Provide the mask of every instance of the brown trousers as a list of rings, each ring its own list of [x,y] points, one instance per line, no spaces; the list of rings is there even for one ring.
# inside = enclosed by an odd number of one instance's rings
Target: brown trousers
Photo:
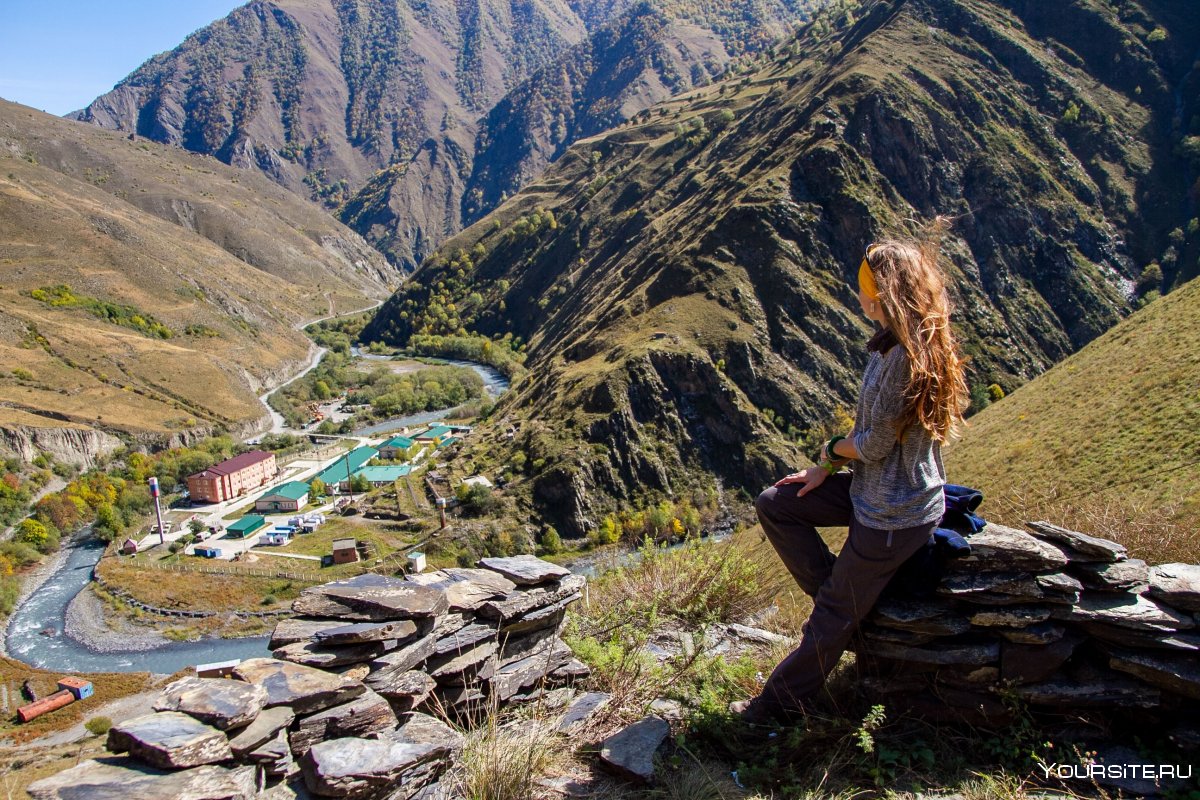
[[[814,609],[803,627],[800,645],[773,670],[765,685],[760,698],[772,712],[783,716],[803,709],[805,701],[819,690],[855,633],[861,620],[869,613],[887,583],[905,561],[927,543],[937,523],[894,530],[880,530],[864,526],[855,519],[849,493],[851,474],[839,473],[828,477],[821,485],[799,498],[800,483],[768,488],[758,496],[755,506],[762,528],[790,573],[805,592],[814,597]],[[849,526],[849,535],[836,559],[818,532],[817,528]]]

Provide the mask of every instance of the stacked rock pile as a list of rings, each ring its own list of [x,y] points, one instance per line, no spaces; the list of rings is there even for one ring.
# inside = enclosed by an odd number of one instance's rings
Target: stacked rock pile
[[[1001,698],[1010,692],[1036,708],[1181,709],[1196,705],[1200,697],[1200,566],[1183,564],[1153,566],[1129,557],[1123,545],[1036,521],[1027,532],[994,524],[968,537],[972,553],[952,562],[928,597],[890,595],[880,601],[864,623],[857,648],[859,663],[875,674],[866,683],[874,692],[929,714],[999,721],[1010,713]]]
[[[437,800],[446,796],[438,780],[462,749],[463,736],[431,714],[467,714],[483,702],[524,699],[588,673],[560,637],[566,607],[580,598],[585,579],[533,556],[481,560],[479,569],[453,569],[399,579],[368,574],[306,590],[293,606],[303,616],[281,622],[274,633],[275,658],[250,659],[237,665],[229,678],[186,677],[169,685],[154,704],[154,712],[116,724],[108,734],[107,747],[116,757],[89,761],[31,785],[27,791],[36,800],[83,798],[230,800],[241,797],[280,800],[302,796],[399,800]]]

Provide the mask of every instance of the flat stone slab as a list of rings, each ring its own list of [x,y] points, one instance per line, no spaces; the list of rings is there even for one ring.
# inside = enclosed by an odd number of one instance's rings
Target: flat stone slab
[[[398,642],[391,640],[344,646],[327,646],[318,641],[298,642],[275,649],[272,654],[275,658],[311,667],[325,669],[369,662],[398,647]]]
[[[378,737],[411,744],[424,744],[434,746],[439,757],[455,757],[463,748],[465,741],[464,736],[443,722],[427,714],[416,712],[411,712],[402,716],[396,729]]]
[[[487,661],[495,655],[499,648],[499,644],[494,640],[484,641],[465,651],[460,654],[452,654],[435,659],[431,658],[426,668],[432,678],[438,679],[454,675]]]
[[[556,733],[569,734],[581,727],[598,711],[608,704],[611,699],[611,695],[603,692],[589,692],[573,700],[555,727]]]
[[[462,653],[481,643],[496,639],[498,635],[497,629],[490,625],[472,624],[437,640],[434,645],[432,656],[443,656]]]
[[[435,745],[403,742],[386,739],[338,738],[315,743],[298,762],[307,788],[317,795],[337,797],[363,797],[395,785],[406,771],[438,756],[438,749]]]
[[[347,701],[365,692],[366,688],[361,682],[332,673],[276,659],[258,658],[245,660],[234,669],[234,674],[241,679],[264,688],[268,696],[266,705],[270,707],[284,705],[291,706],[297,714],[312,713]]]
[[[390,702],[394,711],[401,712],[413,710],[428,698],[436,686],[436,681],[423,671],[411,670],[406,672],[386,674],[370,684],[371,688]]]
[[[345,624],[330,628],[321,629],[314,634],[315,641],[323,645],[334,646],[369,644],[384,641],[404,641],[414,636],[418,630],[417,625],[412,620],[398,620],[386,622],[365,622]]]
[[[1047,644],[1062,639],[1066,630],[1065,626],[1057,622],[1048,621],[1033,624],[1019,629],[998,628],[994,631],[1008,641],[1020,644]]]
[[[1044,606],[1030,605],[1015,605],[981,610],[971,614],[969,619],[972,625],[986,627],[995,627],[1000,626],[1014,628],[1023,628],[1050,619],[1051,609]]]
[[[977,644],[936,644],[928,646],[907,646],[893,643],[879,642],[872,646],[870,652],[874,656],[924,664],[951,665],[982,665],[996,662],[1000,655],[1000,645],[997,641]]]
[[[503,637],[498,657],[498,666],[503,666],[528,657],[548,652],[554,645],[554,641],[559,636],[560,630],[556,627],[539,629],[524,635]]]
[[[555,604],[581,591],[586,584],[584,576],[571,574],[554,583],[523,590],[517,590],[501,599],[486,602],[479,607],[478,614],[483,618],[508,622],[531,611]]]
[[[1039,574],[1035,576],[1036,583],[1043,591],[1045,597],[1059,596],[1073,603],[1078,600],[1080,594],[1083,590],[1083,585],[1079,580],[1069,574],[1057,573]]]
[[[263,688],[242,681],[220,678],[185,677],[168,685],[153,706],[156,711],[180,711],[221,730],[237,728],[251,723],[263,708],[268,695]]]
[[[230,740],[230,746],[235,756],[240,758],[271,740],[293,722],[295,715],[291,708],[284,705],[263,710],[247,727],[236,733]]]
[[[1113,562],[1127,558],[1127,550],[1125,546],[1112,541],[1069,530],[1044,521],[1026,522],[1027,527],[1036,535],[1066,549],[1066,554],[1071,561]]]
[[[570,682],[588,677],[591,673],[591,668],[577,658],[571,657],[565,664],[552,670],[547,676],[551,681],[560,682]]]
[[[1152,685],[1173,693],[1191,698],[1200,699],[1200,660],[1193,655],[1181,654],[1154,654],[1115,649],[1111,654],[1109,664],[1112,668],[1129,674]]]
[[[1077,622],[1097,622],[1140,631],[1153,632],[1168,630],[1187,630],[1196,626],[1190,615],[1165,606],[1146,596],[1130,594],[1119,595],[1084,592],[1076,604],[1054,609],[1053,618]]]
[[[26,790],[33,800],[176,800],[249,800],[257,797],[257,781],[255,767],[242,766],[231,769],[209,765],[183,770],[162,771],[148,767],[129,758],[106,757],[100,760],[88,760],[54,775],[31,783]]]
[[[519,585],[536,585],[549,581],[563,578],[571,574],[568,569],[530,555],[517,555],[519,556],[484,558],[479,560],[478,566],[497,572]]]
[[[726,626],[727,633],[739,640],[764,646],[785,645],[789,644],[793,641],[785,636],[773,632],[736,623],[732,623]]]
[[[1183,611],[1200,612],[1200,565],[1177,563],[1156,565],[1149,570],[1148,591],[1150,595],[1172,607]]]
[[[931,634],[939,636],[948,636],[967,632],[971,627],[969,619],[964,615],[955,611],[946,602],[920,601],[887,598],[878,603],[869,618],[876,625],[924,634]]]
[[[1082,706],[1088,707],[1153,708],[1159,706],[1160,696],[1157,690],[1137,681],[1121,679],[1096,679],[1080,680],[1063,677],[1056,677],[1041,682],[1014,687],[1015,692],[1029,702],[1034,704],[1068,708]]]
[[[408,581],[368,573],[351,578],[305,589],[293,604],[293,610],[300,614],[356,621],[382,621],[404,619],[433,618],[448,610],[449,604],[445,592]]]
[[[922,645],[940,638],[933,634],[918,633],[911,631],[900,629],[882,627],[872,624],[863,624],[859,630],[860,634],[868,643],[879,642],[894,643],[904,645]]]
[[[233,754],[225,733],[186,714],[172,711],[165,711],[145,715],[116,724],[109,731],[106,745],[109,751],[117,753],[126,752],[152,766],[164,769],[177,769],[211,764],[232,758]]]
[[[568,663],[573,655],[570,647],[560,640],[556,639],[551,649],[547,652],[528,657],[504,666],[498,670],[492,679],[493,691],[501,701],[507,700],[523,688],[530,686],[545,676]]]
[[[1148,648],[1154,650],[1170,651],[1186,653],[1200,653],[1200,631],[1180,632],[1164,629],[1155,629],[1143,631],[1102,623],[1085,622],[1078,625],[1088,634],[1098,640],[1124,647]]]
[[[654,755],[670,733],[669,724],[658,716],[649,716],[623,729],[605,740],[601,745],[600,758],[601,765],[629,780],[641,783],[648,783],[654,778]]]
[[[437,639],[434,635],[430,634],[407,644],[372,661],[368,664],[370,672],[364,680],[366,684],[374,687],[377,681],[388,681],[395,675],[409,671],[421,664],[433,654]]]
[[[373,691],[369,691],[344,704],[332,707],[308,716],[299,718],[295,723],[289,737],[291,752],[300,757],[317,742],[326,739],[346,737],[362,737],[371,732],[395,729],[398,719],[386,699]]]
[[[280,776],[286,774],[294,763],[293,755],[290,749],[286,732],[281,730],[270,740],[247,755],[246,760],[263,766],[264,771],[271,776]]]
[[[1061,549],[1024,531],[990,522],[985,529],[969,536],[971,554],[951,561],[951,569],[958,571],[976,571],[982,567],[990,571],[1046,571],[1060,569],[1068,564],[1068,558]]]
[[[1120,561],[1105,563],[1073,563],[1068,570],[1078,578],[1086,589],[1097,591],[1123,591],[1137,589],[1147,584],[1149,577],[1149,569],[1144,561],[1137,559],[1127,559]]]
[[[954,574],[943,579],[936,591],[940,595],[970,600],[973,595],[999,594],[1011,598],[1013,602],[1040,601],[1046,595],[1034,577],[1028,573],[1009,572],[986,572]]]
[[[272,634],[268,647],[273,650],[293,643],[311,641],[320,631],[346,626],[345,622],[341,620],[298,617],[291,617],[280,621],[276,626]]]
[[[582,599],[582,593],[575,592],[549,605],[529,611],[513,619],[506,620],[500,628],[501,634],[505,636],[514,636],[542,629],[557,627],[563,620],[568,606]]]
[[[484,569],[470,569],[456,568],[412,575],[406,579],[417,584],[440,590],[445,592],[451,610],[473,610],[487,600],[502,598],[516,589],[516,584],[499,573]]]

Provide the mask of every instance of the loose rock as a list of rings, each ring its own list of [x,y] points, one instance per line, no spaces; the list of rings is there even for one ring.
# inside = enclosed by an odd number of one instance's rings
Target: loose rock
[[[245,682],[219,678],[185,677],[167,686],[162,695],[154,704],[155,710],[183,712],[220,730],[228,730],[246,725],[253,721],[262,709],[267,699],[267,692],[260,687]]]
[[[1152,596],[1177,609],[1185,611],[1200,612],[1200,565],[1177,563],[1157,565],[1150,569],[1148,593]]]
[[[1124,546],[1112,541],[1069,530],[1044,521],[1028,522],[1026,526],[1038,536],[1064,548],[1070,561],[1114,562],[1127,558],[1127,550]]]
[[[550,580],[563,578],[571,574],[568,569],[530,555],[520,555],[512,557],[479,559],[479,566],[499,573],[519,585],[527,586],[540,584]]]
[[[366,689],[361,682],[313,668],[274,659],[256,658],[242,662],[234,670],[235,675],[243,680],[263,687],[267,692],[267,707],[289,705],[298,714],[312,713],[347,701],[363,693]]]
[[[249,800],[257,795],[256,770],[251,766],[242,766],[231,769],[212,765],[183,770],[161,771],[142,765],[131,759],[111,758],[103,761],[89,760],[29,785],[26,790],[32,800],[167,800]]]
[[[106,747],[112,752],[119,753],[126,752],[150,765],[163,769],[176,769],[211,764],[233,758],[227,737],[219,730],[183,713],[164,710],[118,723],[109,730]]]
[[[234,756],[240,758],[271,740],[293,722],[295,714],[289,707],[281,706],[263,710],[253,722],[230,739],[230,746]]]
[[[630,780],[643,783],[649,783],[654,778],[654,755],[670,733],[669,723],[656,716],[650,716],[621,730],[604,741],[601,747],[600,758],[602,765]]]

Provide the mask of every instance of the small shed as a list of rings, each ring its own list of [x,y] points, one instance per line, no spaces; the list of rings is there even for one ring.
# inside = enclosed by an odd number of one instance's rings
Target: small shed
[[[222,554],[221,549],[209,546],[203,547],[198,546],[194,550],[194,554],[199,557],[210,558],[219,558]]]
[[[282,546],[287,544],[291,537],[287,531],[273,530],[266,533],[262,538],[262,544],[274,546]]]
[[[69,676],[58,679],[58,689],[63,690],[70,691],[76,700],[82,700],[93,695],[94,690],[92,682],[73,676]]]
[[[269,490],[255,501],[255,510],[263,512],[276,512],[297,511],[307,504],[309,495],[309,485],[299,481],[292,481]]]
[[[206,678],[228,678],[233,676],[234,668],[241,663],[238,659],[225,661],[197,664],[195,667],[197,677]]]
[[[359,561],[359,555],[357,547],[357,540],[352,538],[347,538],[343,539],[335,539],[332,544],[332,555],[334,564],[338,564],[353,563]]]
[[[426,567],[426,557],[423,552],[415,551],[407,554],[407,561],[408,567],[411,572],[419,573],[424,571]]]
[[[239,538],[245,538],[264,526],[267,522],[261,515],[248,515],[241,518],[227,527],[227,536]]]
[[[135,555],[139,550],[139,546],[136,540],[127,537],[121,545],[121,553],[127,555]]]

